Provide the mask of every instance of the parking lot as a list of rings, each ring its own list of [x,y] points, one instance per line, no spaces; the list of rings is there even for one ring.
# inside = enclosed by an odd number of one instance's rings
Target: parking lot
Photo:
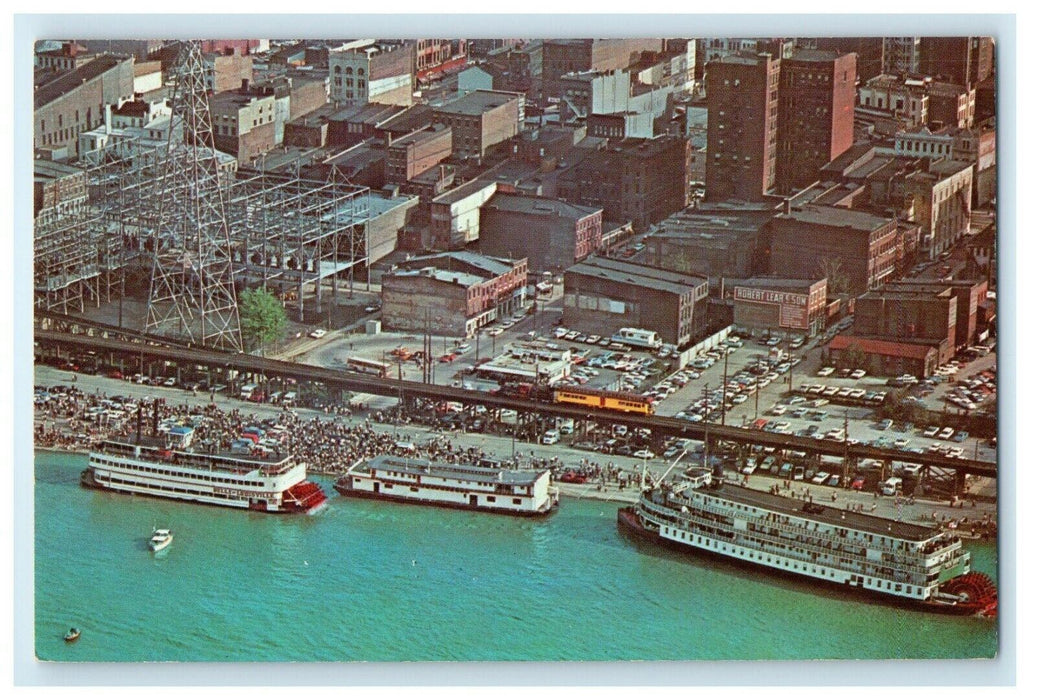
[[[940,426],[882,421],[875,409],[892,390],[906,390],[906,400],[949,415],[969,407],[952,404],[949,399],[971,403],[975,410],[995,403],[996,355],[991,352],[943,366],[935,377],[918,380],[910,386],[891,386],[888,378],[822,367],[822,345],[829,336],[850,326],[851,318],[819,338],[732,336],[726,346],[703,354],[679,371],[670,352],[621,346],[586,329],[561,328],[561,299],[556,286],[554,297],[527,309],[527,314],[485,327],[476,339],[432,337],[434,382],[485,391],[497,388],[494,382],[479,379],[469,373],[476,364],[498,354],[511,342],[537,337],[573,352],[576,360],[569,382],[575,386],[630,392],[652,397],[656,414],[694,421],[709,421],[788,434],[843,439],[923,453],[937,450],[957,456],[993,461],[997,458],[995,444]],[[386,333],[370,336],[333,330],[299,359],[330,368],[344,368],[346,357],[357,356],[387,362],[391,376],[419,382],[423,376],[420,361],[402,360],[393,352],[402,347],[411,352],[421,350],[423,337],[414,334]],[[642,448],[662,452],[661,446],[646,438],[641,444],[613,435],[604,440],[618,439],[612,446],[633,454]],[[573,436],[558,434],[560,443],[573,443]]]

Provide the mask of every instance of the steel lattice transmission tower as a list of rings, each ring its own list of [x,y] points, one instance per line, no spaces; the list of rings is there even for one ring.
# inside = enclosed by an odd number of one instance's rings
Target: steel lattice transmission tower
[[[172,72],[174,86],[168,148],[165,165],[155,183],[154,197],[153,266],[145,328],[146,332],[179,337],[198,344],[224,349],[242,350],[242,346],[229,233],[205,85],[205,71],[200,47],[197,42],[183,42]]]

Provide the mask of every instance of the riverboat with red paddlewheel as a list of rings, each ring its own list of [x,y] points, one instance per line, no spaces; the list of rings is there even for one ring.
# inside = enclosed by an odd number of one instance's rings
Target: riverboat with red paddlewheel
[[[289,455],[263,450],[221,452],[196,450],[192,446],[192,431],[185,429],[165,434],[141,437],[139,429],[135,440],[105,440],[89,454],[89,467],[81,473],[81,484],[86,487],[122,493],[149,496],[270,513],[312,513],[324,505],[328,499],[320,486],[307,480],[306,464]]]
[[[996,587],[987,575],[970,570],[970,555],[955,532],[855,512],[806,500],[798,500],[725,482],[719,470],[691,469],[673,481],[663,481],[643,486],[637,503],[618,512],[618,527],[623,533],[642,540],[711,555],[786,576],[818,582],[843,590],[878,596],[890,602],[942,613],[990,617],[996,616],[998,596]]]

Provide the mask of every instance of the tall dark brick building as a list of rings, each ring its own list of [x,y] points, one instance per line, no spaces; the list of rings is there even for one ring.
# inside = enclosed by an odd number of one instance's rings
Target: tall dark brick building
[[[933,77],[966,86],[980,83],[994,72],[994,46],[992,37],[924,37],[921,39],[919,72]]]
[[[760,201],[776,183],[776,168],[780,71],[781,60],[764,53],[756,54],[741,52],[710,61],[707,68],[707,103],[709,115],[707,135],[706,198],[711,201],[737,200]]]
[[[853,124],[856,93],[856,55],[851,53],[840,54],[833,51],[798,50],[789,58],[781,61],[778,125],[777,187],[780,192],[787,194],[806,187],[817,180],[820,169],[850,148],[853,142]]]
[[[608,148],[590,154],[580,163],[561,174],[557,181],[558,194],[562,199],[582,205],[603,208],[605,220],[616,222],[631,222],[639,232],[688,205],[690,193],[688,168],[691,152],[689,139],[679,135],[665,134],[651,139],[625,139],[610,143]]]
[[[884,41],[882,37],[826,37],[813,40],[814,47],[820,50],[829,51],[834,51],[840,54],[851,53],[857,54],[857,73],[862,82],[883,73],[884,49]]]

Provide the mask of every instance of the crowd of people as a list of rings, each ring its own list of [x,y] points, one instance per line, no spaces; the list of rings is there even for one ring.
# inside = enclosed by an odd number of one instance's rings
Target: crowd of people
[[[180,422],[194,427],[194,444],[205,451],[229,451],[248,428],[261,426],[274,454],[288,454],[307,464],[309,472],[331,476],[341,475],[354,464],[384,454],[455,464],[487,464],[549,470],[556,479],[575,474],[582,478],[575,482],[600,490],[610,486],[622,490],[635,484],[640,474],[610,462],[604,464],[582,457],[577,463],[566,464],[557,456],[536,456],[533,450],[499,456],[483,447],[461,446],[457,430],[413,442],[408,434],[410,420],[387,413],[357,409],[356,416],[346,408],[327,407],[318,415],[302,418],[294,409],[284,408],[274,417],[263,418],[235,407],[223,408],[214,403],[194,406],[184,403],[108,399],[104,393],[83,391],[74,386],[60,385],[36,391],[34,442],[36,447],[85,452],[102,440],[113,437],[132,440],[137,429],[148,436],[159,426]],[[812,500],[810,490],[787,480],[773,484],[769,490],[776,495]],[[995,521],[978,522],[969,523],[980,536],[996,531]],[[859,512],[875,512],[875,505],[852,504],[848,497],[846,508]],[[830,498],[835,502],[838,495],[833,491]]]
[[[525,468],[548,469],[557,475],[567,468],[558,457],[537,457],[533,454],[499,457],[482,447],[462,446],[446,435],[433,436],[420,444],[411,443],[408,433],[400,433],[398,426],[384,430],[378,428],[378,418],[389,419],[377,412],[367,419],[354,418],[348,410],[324,410],[321,415],[303,418],[293,409],[285,408],[274,418],[263,418],[236,408],[224,409],[213,403],[203,406],[150,401],[115,403],[104,394],[83,392],[74,387],[56,386],[40,392],[36,405],[35,446],[83,452],[104,439],[133,439],[138,428],[137,411],[139,407],[142,434],[150,435],[156,426],[176,421],[194,427],[193,443],[201,449],[227,452],[248,428],[259,427],[276,443],[271,450],[274,454],[289,454],[306,463],[310,472],[334,476],[342,473],[358,462],[383,454],[420,458],[442,463],[519,465]],[[605,482],[620,481],[620,470],[610,463],[606,469],[585,459],[580,461],[580,468]]]

